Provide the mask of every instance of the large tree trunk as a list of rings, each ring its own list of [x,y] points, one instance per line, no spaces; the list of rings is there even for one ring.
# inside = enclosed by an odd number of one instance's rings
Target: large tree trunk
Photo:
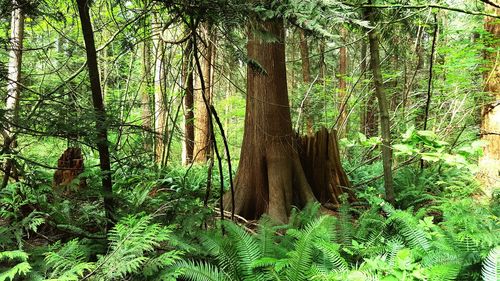
[[[483,182],[486,195],[491,196],[496,187],[500,187],[500,65],[498,62],[500,58],[499,50],[500,46],[500,25],[497,18],[485,17],[485,30],[489,32],[490,38],[486,39],[493,51],[489,51],[485,54],[487,63],[487,70],[484,74],[484,86],[485,92],[489,92],[492,98],[492,102],[486,105],[482,110],[481,131],[481,139],[488,143],[484,148],[484,153],[479,162],[480,171],[479,178]],[[486,4],[486,8],[489,14],[500,15],[500,9]],[[495,3],[500,5],[500,1],[496,0]]]
[[[110,158],[107,135],[106,114],[104,106],[100,83],[99,72],[97,61],[97,56],[89,10],[88,1],[86,0],[77,0],[78,9],[81,22],[83,36],[85,43],[88,69],[91,88],[93,105],[96,117],[97,146],[100,160],[100,166],[104,198],[104,206],[107,220],[112,223],[112,213],[113,209],[112,198],[112,183],[110,163]]]
[[[302,64],[302,75],[304,84],[308,87],[311,82],[310,64],[309,53],[309,49],[307,37],[304,30],[300,28],[300,52]],[[303,108],[302,107],[299,109],[305,113],[306,121],[307,133],[311,135],[313,132],[313,120],[310,108],[310,104],[309,100],[305,100]]]
[[[382,141],[382,155],[384,175],[384,181],[386,198],[390,203],[394,204],[395,201],[394,196],[392,169],[392,153],[391,142],[390,121],[387,98],[384,91],[383,84],[379,51],[379,37],[377,29],[373,28],[368,31],[370,50],[370,66],[373,76],[373,82],[376,96],[378,101],[380,118]],[[375,12],[372,8],[368,7],[365,11],[371,26],[376,26]],[[368,4],[372,4],[370,0]]]
[[[208,24],[204,24],[200,29],[204,43],[197,47],[200,49],[202,74],[197,76],[196,87],[194,98],[195,108],[195,120],[194,155],[194,161],[198,163],[205,163],[211,156],[212,147],[211,130],[209,120],[209,113],[202,94],[201,79],[203,79],[205,90],[205,94],[206,102],[211,106],[213,95],[213,80],[214,70],[213,65],[215,58],[215,48],[214,44],[215,36],[213,31]]]
[[[245,127],[239,167],[236,180],[235,201],[235,213],[248,218],[257,218],[265,212],[277,221],[286,222],[290,213],[291,205],[301,206],[308,202],[316,200],[307,181],[299,159],[292,129],[286,79],[284,33],[284,24],[282,19],[272,19],[257,25],[262,32],[270,33],[276,37],[276,42],[265,42],[250,31],[247,49],[249,58],[256,61],[265,71],[249,64],[247,72],[247,89]],[[226,198],[226,208],[231,209],[230,194]]]
[[[165,155],[166,144],[168,137],[166,128],[167,114],[164,89],[165,87],[164,62],[164,45],[161,39],[160,32],[162,31],[161,22],[158,14],[154,14],[152,23],[153,43],[153,50],[155,63],[154,76],[154,108],[155,146],[155,158],[157,163],[161,165],[163,162]]]
[[[14,131],[14,127],[17,122],[19,109],[20,94],[21,90],[19,85],[21,76],[22,53],[24,34],[24,13],[22,9],[22,5],[19,0],[12,0],[13,9],[12,11],[10,45],[9,56],[8,72],[7,91],[5,120],[7,120],[7,124],[4,124],[2,131],[4,142],[3,153],[10,153],[12,148],[16,146]],[[3,189],[8,183],[11,173],[14,168],[14,161],[7,157],[4,167],[4,176],[0,189]]]
[[[195,133],[194,132],[194,100],[193,69],[193,43],[190,39],[186,45],[184,53],[183,74],[183,86],[185,91],[183,103],[184,109],[184,137],[182,151],[182,164],[185,165],[192,163],[193,159]]]
[[[345,27],[341,27],[340,31],[341,35],[342,45],[339,50],[339,71],[338,75],[339,83],[338,99],[339,103],[339,117],[337,121],[337,125],[339,137],[342,138],[346,136],[347,134],[348,127],[347,123],[348,119],[347,94],[346,90],[347,88],[346,78],[347,74],[347,49],[346,45],[347,41],[347,31]]]

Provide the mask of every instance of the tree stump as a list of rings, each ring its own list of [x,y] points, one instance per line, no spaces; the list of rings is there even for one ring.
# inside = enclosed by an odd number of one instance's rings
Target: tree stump
[[[354,201],[355,196],[350,188],[351,186],[347,176],[341,164],[340,158],[339,147],[335,130],[329,131],[323,127],[313,135],[307,135],[298,138],[299,155],[306,177],[317,200],[326,205],[332,204],[337,206],[342,202],[339,198],[341,194],[346,193],[350,201]]]
[[[53,184],[53,188],[57,190],[62,190],[67,194],[70,190],[70,186],[75,179],[84,171],[84,160],[80,148],[74,147],[70,147],[62,154],[58,161],[58,168],[54,174]],[[86,181],[84,178],[80,178],[77,187],[79,189],[86,187]]]

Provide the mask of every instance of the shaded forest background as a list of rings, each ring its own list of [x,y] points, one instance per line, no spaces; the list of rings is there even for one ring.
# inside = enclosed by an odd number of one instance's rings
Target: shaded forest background
[[[186,280],[310,280],[460,280],[496,280],[499,268],[498,193],[500,170],[500,22],[499,0],[397,1],[247,1],[219,0],[208,1],[0,0],[0,92],[5,102],[0,111],[1,148],[0,153],[0,280]]]

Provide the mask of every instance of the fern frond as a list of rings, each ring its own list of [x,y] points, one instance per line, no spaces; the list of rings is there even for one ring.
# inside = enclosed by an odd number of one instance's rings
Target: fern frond
[[[298,238],[295,244],[294,250],[289,253],[289,270],[287,270],[287,275],[288,279],[297,281],[308,280],[307,271],[310,269],[313,262],[313,258],[314,244],[317,238],[320,237],[327,241],[330,241],[330,231],[332,223],[332,218],[328,216],[323,216],[309,223],[301,232],[291,232]]]
[[[263,256],[267,256],[276,255],[277,246],[274,243],[274,236],[276,232],[276,228],[272,224],[271,220],[265,216],[259,220],[259,226],[258,226],[256,238],[260,245],[260,251]]]
[[[278,261],[278,259],[273,258],[269,257],[265,257],[256,260],[252,263],[252,267],[253,269],[269,267],[275,267],[275,266]]]
[[[31,271],[31,267],[29,263],[26,261],[22,261],[24,262],[19,263],[5,271],[5,272],[0,273],[0,281],[4,281],[11,280],[13,281],[16,276],[20,276],[25,275],[29,272]]]
[[[76,267],[87,259],[88,251],[86,247],[77,239],[74,239],[69,241],[56,251],[49,252],[45,254],[45,261],[51,270],[52,268],[51,278],[61,275],[64,271],[70,271],[66,274],[72,275],[74,271],[75,272],[80,272]],[[92,266],[88,265],[89,269]]]
[[[322,240],[320,240],[314,243],[318,250],[319,249],[333,266],[332,270],[333,269],[335,269],[339,271],[344,271],[348,270],[348,264],[345,259],[341,256],[339,252],[340,246],[337,244]]]
[[[231,276],[236,277],[240,275],[238,263],[239,259],[238,260],[237,250],[232,242],[233,241],[227,241],[228,239],[219,235],[206,235],[202,237],[202,242],[203,246],[207,249],[211,256],[213,256],[217,262],[220,269],[225,272]]]
[[[181,255],[182,253],[178,251],[170,251],[164,253],[157,257],[148,260],[144,265],[142,269],[143,275],[146,276],[151,276],[157,273],[164,268],[172,265],[176,262],[181,259]]]
[[[395,210],[393,207],[388,204],[384,204],[383,209],[388,215],[389,217],[386,222],[386,225],[394,224],[396,229],[405,239],[408,243],[410,247],[415,248],[420,248],[427,252],[430,250],[431,245],[429,241],[426,236],[425,232],[419,227],[418,222],[413,215],[409,212],[399,210]]]
[[[387,243],[387,251],[386,249],[387,261],[388,263],[391,267],[394,266],[395,259],[398,252],[400,250],[404,248],[403,242],[396,238],[392,240]]]
[[[167,228],[155,223],[151,223],[152,216],[148,215],[144,216],[129,216],[121,220],[109,231],[110,253],[98,259],[96,267],[97,269],[95,273],[97,279],[104,280],[111,280],[115,278],[123,278],[128,275],[140,273],[140,269],[152,259],[149,255],[163,242],[167,240],[171,231]],[[161,259],[153,262],[156,266],[160,266]],[[150,270],[155,269],[152,266]]]
[[[427,275],[430,281],[447,281],[456,280],[457,277],[460,272],[461,268],[460,264],[454,263],[449,263],[445,264],[438,264],[426,269]]]
[[[262,254],[260,246],[255,237],[250,234],[242,228],[232,222],[228,221],[224,221],[223,224],[227,232],[227,234],[231,239],[235,245],[237,252],[237,256],[239,260],[238,264],[241,275],[244,280],[265,280],[262,274],[253,271],[253,263],[258,259],[262,257]]]
[[[0,252],[0,261],[4,260],[11,261],[17,260],[20,261],[24,262],[28,260],[28,255],[26,252],[19,250],[14,250],[12,251],[6,251]]]
[[[177,263],[176,267],[180,268],[182,270],[180,275],[188,280],[195,281],[228,281],[233,280],[223,272],[219,271],[216,267],[208,263],[203,262],[183,261],[178,263]]]
[[[498,279],[500,267],[499,268],[500,252],[500,247],[498,246],[491,250],[486,258],[483,262],[481,273],[483,280],[484,281],[497,281]]]

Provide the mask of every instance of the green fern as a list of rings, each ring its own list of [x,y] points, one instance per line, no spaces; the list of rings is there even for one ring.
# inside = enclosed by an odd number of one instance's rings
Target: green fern
[[[87,245],[83,245],[79,240],[75,239],[68,242],[61,247],[59,242],[52,247],[60,249],[58,250],[49,252],[45,254],[45,261],[47,265],[52,270],[49,278],[53,278],[57,276],[57,279],[62,279],[64,275],[64,279],[71,279],[74,275],[74,278],[83,277],[85,270],[91,270],[95,266],[91,263],[84,262],[88,259],[89,253]]]
[[[173,263],[175,260],[179,259],[179,252],[173,251],[168,252],[162,255],[161,259],[155,259],[149,256],[160,244],[168,239],[171,232],[170,230],[156,223],[151,223],[153,216],[147,215],[142,217],[130,216],[123,219],[109,232],[108,239],[110,242],[110,253],[102,257],[97,261],[96,266],[97,270],[94,278],[107,280],[122,279],[128,275],[141,272],[144,265],[153,262],[154,266],[148,268],[147,274],[152,275],[152,269],[158,269]]]
[[[239,272],[243,280],[264,280],[264,276],[258,272],[254,272],[252,266],[254,262],[258,259],[262,257],[262,254],[260,246],[258,242],[254,237],[234,223],[229,221],[224,221],[224,226],[228,236],[235,245],[238,261],[239,268]]]
[[[419,248],[427,252],[430,249],[431,245],[425,234],[425,232],[419,227],[418,222],[413,215],[408,212],[403,211],[394,209],[390,204],[384,204],[382,208],[387,213],[388,217],[386,222],[386,226],[393,224],[395,225],[395,228],[408,243],[410,247],[415,248]]]
[[[160,247],[162,243],[169,239],[171,230],[152,222],[152,216],[129,216],[121,220],[109,231],[108,240],[110,245],[108,254],[99,257],[98,262],[89,262],[89,247],[78,240],[71,240],[62,246],[54,245],[59,250],[46,253],[45,259],[50,271],[49,280],[78,280],[83,278],[93,280],[109,280],[124,279],[128,276],[138,275],[144,277],[165,280],[178,273],[164,270],[180,259],[181,251],[167,251],[159,255],[155,254],[156,249]]]
[[[287,234],[291,235],[297,239],[294,246],[294,249],[288,253],[288,257],[286,260],[286,265],[287,263],[285,274],[289,280],[301,281],[309,278],[308,273],[313,263],[313,254],[315,249],[314,245],[318,240],[322,239],[326,241],[330,241],[331,230],[333,226],[333,221],[332,217],[327,216],[323,216],[313,221],[302,230],[298,230],[292,229],[287,232]]]
[[[483,264],[481,272],[483,280],[484,281],[497,281],[498,279],[500,269],[499,265],[500,261],[500,246],[497,246],[491,250],[486,258],[483,262]]]
[[[221,271],[215,266],[208,263],[202,262],[186,261],[182,261],[176,264],[179,269],[181,273],[180,275],[188,280],[195,281],[225,281],[236,280],[229,277],[228,275]]]
[[[26,275],[30,272],[32,268],[28,261],[28,254],[23,251],[17,250],[12,251],[8,251],[0,252],[0,262],[5,261],[10,263],[16,261],[20,262],[0,273],[0,281],[12,280],[13,281],[16,276],[21,276]]]

